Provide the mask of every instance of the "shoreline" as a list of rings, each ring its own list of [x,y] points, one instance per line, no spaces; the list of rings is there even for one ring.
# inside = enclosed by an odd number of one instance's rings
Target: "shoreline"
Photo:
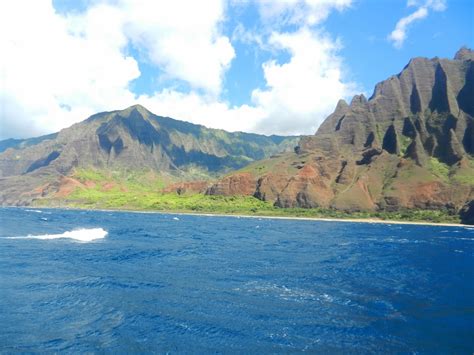
[[[412,221],[386,220],[374,218],[341,218],[319,217],[278,216],[260,215],[233,214],[196,212],[184,211],[157,211],[118,209],[100,209],[73,207],[31,206],[3,206],[1,207],[28,209],[61,209],[66,210],[89,211],[114,212],[134,213],[153,214],[186,215],[208,217],[225,217],[242,218],[265,219],[292,220],[331,222],[356,223],[379,224],[414,225],[430,226],[449,227],[467,228],[469,229],[474,228],[474,226],[458,223],[439,223],[423,221]]]

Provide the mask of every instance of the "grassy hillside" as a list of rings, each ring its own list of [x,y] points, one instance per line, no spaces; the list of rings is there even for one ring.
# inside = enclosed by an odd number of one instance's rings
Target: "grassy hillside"
[[[39,200],[35,203],[44,206],[65,206],[77,208],[100,209],[121,209],[149,211],[187,212],[225,214],[237,214],[271,216],[286,216],[322,218],[375,218],[387,220],[440,222],[459,223],[459,216],[451,215],[446,211],[411,210],[394,212],[358,212],[350,213],[331,209],[315,208],[311,209],[295,208],[288,208],[284,209],[275,207],[270,202],[265,202],[251,196],[210,196],[202,194],[166,194],[159,192],[170,181],[165,177],[159,176],[151,172],[106,172],[95,170],[78,169],[73,177],[83,184],[75,188],[67,197]]]

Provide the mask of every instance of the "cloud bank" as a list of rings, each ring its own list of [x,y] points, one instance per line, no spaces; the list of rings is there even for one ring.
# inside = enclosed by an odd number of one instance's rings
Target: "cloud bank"
[[[331,11],[341,11],[351,6],[351,0],[282,1],[277,3],[264,1],[257,3],[259,31],[253,36],[240,24],[238,29],[230,29],[234,36],[226,34],[225,26],[232,3],[219,0],[158,2],[127,0],[90,2],[85,11],[58,13],[51,2],[46,0],[0,2],[0,21],[3,27],[0,37],[3,52],[0,58],[0,139],[12,137],[28,137],[57,131],[100,111],[120,109],[136,103],[142,104],[157,114],[206,125],[210,127],[270,134],[312,134],[327,115],[331,113],[338,99],[354,95],[356,86],[345,79],[344,63],[339,54],[340,44],[320,27]],[[261,63],[263,85],[252,90],[248,104],[233,105],[223,98],[227,72],[238,55],[236,44],[239,40],[269,55],[270,59]],[[131,83],[142,75],[140,67],[143,63],[154,68],[158,82],[168,84],[138,95],[131,88]],[[281,61],[281,55],[285,55],[288,60]],[[237,6],[255,6],[250,3]]]

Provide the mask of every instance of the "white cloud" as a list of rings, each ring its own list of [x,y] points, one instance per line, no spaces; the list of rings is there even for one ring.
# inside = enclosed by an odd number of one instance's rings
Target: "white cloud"
[[[0,2],[0,44],[3,52],[0,58],[0,138],[25,137],[53,132],[79,121],[96,112],[124,108],[135,103],[141,103],[157,114],[185,120],[215,128],[273,134],[313,133],[319,124],[333,109],[338,99],[352,94],[353,85],[344,81],[343,64],[338,54],[339,46],[331,37],[310,27],[324,20],[332,10],[341,10],[350,5],[351,0],[298,1],[294,10],[291,6],[292,2],[281,3],[275,17],[284,16],[291,22],[302,19],[303,26],[295,32],[251,33],[242,28],[234,30],[234,38],[269,52],[274,57],[283,51],[290,54],[289,62],[282,64],[271,59],[262,65],[266,87],[252,91],[252,101],[245,105],[233,106],[220,98],[224,75],[236,53],[228,38],[222,34],[222,24],[225,19],[225,4],[217,0],[206,2],[173,1],[173,3],[121,0],[90,5],[85,12],[63,15],[57,13],[49,0],[17,0],[9,2]],[[164,89],[137,97],[129,88],[130,82],[140,76],[137,59],[127,51],[130,44],[134,45],[149,62],[159,68],[163,78],[178,79],[189,84],[190,92],[184,93],[174,89]],[[267,20],[274,15],[261,13]],[[260,8],[267,12],[268,3]]]
[[[229,38],[220,34],[219,27],[224,18],[224,3],[220,0],[193,1],[185,0],[162,1],[134,0],[121,0],[120,7],[127,16],[126,26],[125,30],[130,39],[146,54],[150,61],[164,70],[168,76],[184,80],[194,87],[216,95],[220,93],[223,75],[235,55],[234,49],[230,43]]]
[[[352,0],[281,0],[277,1],[269,0],[261,0],[259,3],[259,10],[264,21],[268,21],[274,24],[284,25],[288,24],[305,25],[313,25],[318,24],[327,18],[332,10],[341,11],[348,7],[352,4]]]
[[[339,47],[329,36],[302,28],[296,33],[273,33],[269,43],[279,50],[288,50],[291,55],[290,61],[282,65],[272,60],[263,64],[264,73],[268,88],[264,90],[255,90],[252,95],[253,100],[257,107],[262,107],[268,116],[257,124],[257,129],[268,133],[277,131],[295,134],[314,132],[327,115],[333,111],[336,102],[341,98],[345,98],[354,93],[355,85],[343,82],[343,72],[341,59],[337,54]]]
[[[414,22],[426,18],[428,15],[430,10],[437,11],[444,11],[446,8],[446,0],[427,0],[423,1],[417,0],[408,0],[407,5],[411,7],[417,7],[417,10],[409,15],[400,19],[397,23],[395,29],[389,34],[388,39],[393,42],[393,45],[397,48],[401,48],[403,44],[406,39],[409,26]]]
[[[127,45],[132,42],[169,78],[184,80],[193,88],[201,89],[208,95],[217,96],[220,91],[223,75],[235,54],[228,38],[219,34],[219,25],[223,18],[224,9],[221,1],[193,2],[176,1],[172,3],[124,0],[113,4],[99,3],[89,7],[84,13],[63,16],[55,12],[51,0],[18,0],[0,3],[0,21],[2,28],[0,35],[1,54],[0,59],[0,108],[0,138],[15,137],[25,137],[59,130],[81,120],[93,113],[134,104],[136,97],[129,89],[130,82],[140,76],[137,60],[127,54]]]
[[[264,48],[263,36],[262,35],[246,29],[242,23],[238,23],[234,29],[232,35],[232,42],[239,41],[248,45],[252,45],[256,44],[259,48]]]
[[[116,8],[105,5],[96,6],[84,15],[69,18],[58,16],[49,1],[16,1],[0,3],[0,23],[4,26],[0,32],[0,40],[2,51],[0,58],[1,77],[0,102],[2,109],[0,137],[23,137],[57,130],[83,119],[88,115],[103,109],[115,107],[118,102],[132,103],[134,96],[128,89],[128,83],[139,75],[136,59],[123,54],[126,39],[120,30],[122,15]],[[106,18],[107,25],[103,26]]]
[[[232,107],[226,102],[220,101],[213,98],[200,95],[194,92],[184,94],[174,90],[169,90],[165,89],[152,95],[142,95],[136,100],[141,104],[153,112],[161,116],[165,116],[207,126],[206,127],[224,129],[230,131],[244,131],[246,132],[255,131],[255,123],[265,118],[267,114],[262,108],[244,105]]]
[[[164,90],[153,95],[142,95],[137,101],[159,115],[168,116],[216,128],[221,128],[231,131],[243,131],[270,134],[313,134],[319,125],[332,111],[340,98],[346,98],[355,93],[355,85],[343,80],[343,63],[338,54],[339,46],[329,36],[304,28],[294,33],[273,33],[267,44],[277,51],[289,51],[291,59],[288,63],[280,64],[273,60],[262,64],[267,86],[264,90],[254,90],[252,94],[252,105],[232,107],[227,103],[194,93],[186,94],[171,90]]]

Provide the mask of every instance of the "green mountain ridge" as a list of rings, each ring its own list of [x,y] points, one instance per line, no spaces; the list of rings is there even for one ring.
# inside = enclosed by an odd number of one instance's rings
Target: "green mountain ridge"
[[[411,210],[443,210],[450,214],[463,213],[464,217],[473,213],[474,181],[474,51],[463,47],[453,59],[433,58],[413,58],[402,71],[377,85],[371,98],[367,99],[362,95],[356,95],[349,104],[341,99],[334,112],[321,125],[315,135],[302,137],[294,153],[287,153],[281,156],[253,163],[239,171],[218,181],[207,191],[217,195],[230,195],[235,194],[252,195],[275,206],[285,208],[326,208],[350,212],[365,212]]]
[[[62,176],[70,176],[79,168],[113,171],[144,171],[151,170],[172,180],[208,179],[242,167],[256,160],[264,158],[285,150],[292,150],[297,142],[297,137],[267,136],[238,132],[233,133],[206,127],[155,115],[140,105],[135,105],[124,110],[100,113],[55,134],[21,141],[13,140],[0,142],[0,147],[11,145],[0,154],[0,203],[5,205],[28,204],[34,200],[54,193],[54,189],[46,193],[44,186],[57,180]],[[39,197],[37,192],[41,190]]]
[[[154,115],[139,104],[120,111],[99,113],[56,134],[23,141],[14,140],[0,142],[0,147],[10,146],[0,154],[0,203],[4,205],[63,205],[96,208],[124,208],[204,211],[213,212],[217,210],[278,214],[281,209],[300,214],[325,213],[329,215],[400,216],[404,218],[472,221],[474,208],[474,51],[463,47],[453,59],[435,58],[415,58],[398,74],[377,84],[371,97],[356,95],[349,104],[342,100],[313,135],[298,137],[265,136],[240,132],[231,133]]]

